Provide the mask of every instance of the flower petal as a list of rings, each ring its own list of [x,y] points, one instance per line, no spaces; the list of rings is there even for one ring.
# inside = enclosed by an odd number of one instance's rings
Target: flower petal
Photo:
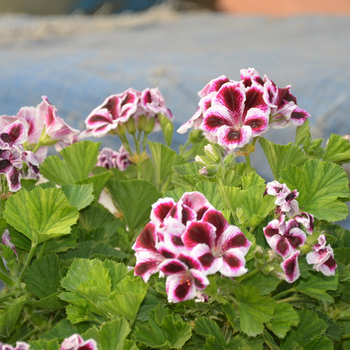
[[[168,302],[172,302],[175,303],[183,301],[188,300],[194,299],[196,295],[196,287],[194,283],[193,279],[190,273],[186,272],[187,273],[180,273],[168,276],[166,283],[166,289],[168,296]]]
[[[286,277],[285,279],[288,283],[292,283],[297,280],[300,276],[300,272],[298,262],[298,257],[300,253],[300,251],[295,251],[290,257],[282,262],[281,265]]]
[[[219,270],[224,276],[231,277],[238,277],[246,273],[248,270],[245,266],[245,259],[244,254],[240,249],[234,248],[225,252],[223,256],[223,264],[220,270]]]
[[[227,126],[223,126],[218,129],[217,135],[218,139],[218,144],[231,150],[242,147],[250,142],[252,134],[252,129],[248,126],[244,126],[240,128],[235,128]]]
[[[198,244],[205,244],[210,248],[214,246],[214,244],[216,237],[215,231],[216,231],[215,227],[211,224],[206,222],[191,222],[187,227],[185,232],[182,238],[184,243],[187,248],[191,250]]]
[[[246,238],[239,228],[233,225],[230,225],[224,232],[220,237],[217,243],[217,245],[219,248],[223,253],[232,249],[238,249],[245,255],[247,254],[249,250],[252,243]]]

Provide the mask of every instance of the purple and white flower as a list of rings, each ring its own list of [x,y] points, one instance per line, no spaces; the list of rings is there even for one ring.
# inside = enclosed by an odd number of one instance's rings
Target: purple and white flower
[[[2,237],[2,244],[6,245],[7,246],[13,250],[14,254],[15,254],[17,259],[18,259],[18,254],[15,246],[11,241],[11,239],[8,228],[3,232]]]
[[[294,220],[289,220],[287,223],[283,214],[279,219],[274,219],[263,229],[265,237],[268,243],[273,250],[284,258],[291,256],[298,248],[304,244],[307,238],[305,232],[302,231]]]
[[[182,301],[194,299],[198,290],[203,290],[209,285],[209,281],[205,274],[204,274],[202,266],[198,260],[194,258],[188,253],[184,252],[177,256],[176,259],[166,259],[158,268],[167,276],[166,285],[166,289],[168,297],[168,301],[176,303]]]
[[[115,168],[120,170],[121,171],[125,171],[126,169],[131,163],[129,159],[130,154],[125,150],[124,146],[121,146],[119,150],[120,151],[115,151],[110,148],[106,147],[101,150],[98,157],[96,166],[99,166],[104,167],[107,169]]]
[[[95,340],[94,339],[90,339],[86,341],[84,341],[82,337],[78,334],[73,334],[73,335],[63,341],[61,345],[60,350],[97,350],[97,344]]]
[[[312,251],[306,255],[306,259],[308,264],[312,264],[314,269],[317,271],[321,271],[325,276],[330,276],[335,275],[335,271],[337,266],[337,264],[334,258],[333,248],[329,245],[326,246],[326,236],[323,234],[321,234],[318,239],[318,243],[313,246]]]
[[[212,101],[212,106],[205,112],[203,122],[200,128],[204,131],[217,137],[219,145],[232,150],[240,148],[249,143],[252,138],[260,135],[267,131],[269,122],[269,117],[270,108],[265,102],[263,98],[263,87],[255,84],[247,88],[241,83],[226,83],[220,89]]]
[[[30,347],[28,343],[20,341],[16,342],[16,346],[14,347],[8,344],[3,344],[0,340],[0,350],[29,350],[29,346]]]

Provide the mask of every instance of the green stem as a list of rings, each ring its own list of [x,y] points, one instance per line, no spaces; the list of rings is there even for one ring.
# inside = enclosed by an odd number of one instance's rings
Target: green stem
[[[306,299],[302,298],[298,297],[300,296],[296,296],[294,297],[290,297],[276,301],[276,304],[287,303],[297,301],[301,301]]]
[[[341,339],[344,340],[349,340],[350,338],[350,334],[346,334],[342,336]]]
[[[42,246],[39,253],[37,257],[37,259],[41,259],[41,258],[43,255],[45,251],[47,244],[48,241],[45,241],[42,245]]]
[[[180,151],[179,155],[182,156],[184,152],[185,152],[187,148],[187,147],[192,143],[188,140],[182,148],[181,153]]]
[[[32,245],[30,251],[28,255],[24,266],[20,276],[19,275],[18,282],[21,282],[27,269],[28,269],[30,263],[34,255],[37,245],[37,244],[32,243]]]
[[[250,173],[251,170],[251,167],[250,156],[249,154],[245,156],[246,162],[246,164]]]
[[[132,134],[135,145],[135,149],[138,155],[140,155],[140,146],[139,141],[136,137],[135,133],[133,134]]]
[[[36,152],[42,145],[43,144],[39,141],[34,148],[32,152],[35,153],[36,153]]]
[[[258,269],[254,269],[256,270],[251,271],[248,273],[242,276],[241,275],[240,281],[243,280],[249,279],[250,278],[254,276],[260,272],[260,270]]]
[[[286,290],[274,296],[273,297],[273,298],[277,298],[277,299],[284,295],[295,292],[295,289],[293,288]]]
[[[128,141],[126,137],[127,136],[122,135],[124,136],[121,135],[119,136],[121,140],[124,147],[131,156],[133,153],[130,148],[129,142]]]
[[[0,298],[0,302],[2,302],[9,298],[14,297],[12,296],[16,296],[17,293],[13,292],[9,293],[1,297]]]
[[[24,341],[28,339],[33,335],[39,332],[41,330],[38,328],[34,328],[31,332],[27,333],[27,334],[18,340],[23,341]]]
[[[15,285],[14,281],[2,272],[0,270],[0,279],[6,284],[11,287],[13,287]]]

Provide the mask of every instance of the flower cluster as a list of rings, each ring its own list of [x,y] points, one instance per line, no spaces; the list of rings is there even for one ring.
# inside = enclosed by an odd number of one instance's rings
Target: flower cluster
[[[99,166],[107,168],[105,169],[115,168],[121,170],[119,171],[124,171],[131,163],[129,159],[130,153],[125,150],[124,146],[121,146],[119,150],[120,151],[115,151],[107,147],[103,148],[99,154],[96,166]]]
[[[292,191],[285,184],[281,184],[275,180],[267,184],[266,193],[277,197],[275,203],[277,206],[276,212],[277,218],[273,220],[263,229],[265,237],[270,247],[279,255],[283,258],[281,266],[284,272],[286,281],[292,283],[300,277],[300,272],[298,262],[298,258],[300,254],[299,248],[303,246],[307,239],[307,234],[312,235],[314,226],[314,216],[305,212],[299,212],[299,206],[297,200],[298,193],[296,190]],[[326,237],[321,234],[318,240],[318,244],[314,245],[312,253],[307,254],[306,258],[308,263],[314,265],[313,268],[317,271],[321,271],[327,276],[335,274],[336,264],[334,260],[332,248],[328,245],[326,248]],[[286,215],[291,219],[286,222]]]
[[[173,117],[171,111],[166,107],[164,99],[158,88],[147,88],[141,92],[130,88],[122,93],[112,95],[106,98],[104,102],[93,110],[85,120],[86,130],[81,133],[81,137],[86,137],[91,136],[98,137],[102,137],[109,133],[116,133],[123,134],[126,127],[130,133],[134,133],[137,129],[146,133],[160,130],[160,125],[158,119],[159,114],[163,115],[172,121]]]
[[[209,283],[207,276],[219,272],[226,277],[237,277],[246,273],[245,258],[252,244],[238,227],[228,224],[221,212],[217,211],[208,201],[204,195],[198,192],[187,192],[176,202],[170,198],[164,198],[157,201],[152,207],[151,220],[140,234],[133,247],[136,253],[136,264],[134,274],[142,277],[146,283],[152,274],[159,272],[160,276],[167,276],[166,287],[169,302],[178,302],[195,298],[197,290],[204,290]]]
[[[0,116],[0,173],[6,176],[9,188],[11,192],[18,191],[21,187],[20,182],[20,178],[23,174],[23,162],[27,165],[28,169],[27,174],[28,178],[35,178],[39,171],[39,165],[44,159],[47,153],[47,146],[60,142],[63,146],[71,144],[77,140],[78,130],[72,128],[64,122],[61,118],[57,116],[55,107],[49,103],[47,97],[43,96],[43,101],[35,107],[22,107],[16,116],[8,116],[4,115]]]
[[[254,138],[261,135],[267,131],[269,126],[276,128],[283,128],[291,123],[301,126],[310,115],[305,111],[299,108],[295,96],[290,93],[290,86],[283,88],[278,88],[274,82],[266,76],[262,78],[254,68],[241,69],[241,81],[230,80],[224,75],[210,81],[198,94],[201,98],[197,110],[190,120],[177,129],[179,133],[184,133],[192,127],[202,130],[210,142],[214,142],[230,150],[241,148],[247,144]]]
[[[84,341],[82,337],[78,334],[73,334],[73,335],[63,341],[61,345],[60,350],[98,350],[96,342],[94,339],[90,339],[86,341]],[[12,346],[8,344],[4,344],[0,341],[0,350],[28,350],[30,349],[30,345],[28,343],[24,342],[18,341],[15,347]]]

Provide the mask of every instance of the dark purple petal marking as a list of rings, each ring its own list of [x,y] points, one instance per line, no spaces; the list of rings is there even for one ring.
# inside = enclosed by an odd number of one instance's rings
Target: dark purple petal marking
[[[241,266],[241,262],[237,257],[230,255],[224,255],[223,260],[232,268],[237,268]]]
[[[102,122],[111,123],[110,119],[106,118],[107,117],[100,115],[96,114],[92,116],[89,119],[89,123],[95,123]]]
[[[267,110],[268,108],[263,98],[263,90],[256,87],[252,88],[251,88],[246,92],[245,111],[244,116],[248,110],[252,108],[260,108],[263,110]]]
[[[23,126],[22,124],[18,124],[18,125],[13,126],[10,131],[9,138],[10,138],[12,142],[16,141],[17,139],[21,134],[21,130],[23,130]]]
[[[204,118],[204,123],[207,127],[207,129],[211,130],[215,130],[220,127],[224,125],[227,125],[227,121],[226,119],[219,116],[212,114],[214,115],[210,115]]]
[[[201,280],[195,277],[193,278],[195,286],[199,289],[201,290],[205,288],[206,286],[207,285],[203,284]]]
[[[284,266],[284,270],[285,274],[290,278],[288,279],[293,279],[294,274],[297,267],[297,259],[289,259],[285,261]]]
[[[4,159],[0,161],[0,173],[5,173],[10,169],[11,165],[10,161],[6,159]]]
[[[174,203],[170,202],[164,202],[166,203],[161,203],[154,209],[154,213],[157,218],[162,222],[163,222],[165,218],[173,207],[174,207]]]
[[[238,234],[231,239],[229,241],[225,242],[224,247],[221,249],[225,251],[232,248],[236,248],[243,247],[247,245],[247,241],[246,237],[242,234]]]
[[[303,242],[301,238],[297,236],[287,236],[287,238],[290,244],[295,248],[296,248],[300,245],[304,243]]]
[[[289,248],[288,242],[287,244],[284,237],[282,237],[278,242],[276,246],[276,248],[277,252],[281,254],[283,257],[284,255],[288,250]]]
[[[211,224],[216,227],[216,232],[217,238],[220,237],[228,225],[227,221],[226,221],[221,212],[220,212],[216,210],[208,210],[203,217],[202,220]]]
[[[175,274],[177,273],[186,271],[184,266],[180,263],[175,260],[171,262],[166,264],[161,267],[161,271],[165,273],[167,275]]]
[[[256,130],[260,131],[259,130],[266,125],[266,123],[264,119],[260,119],[256,118],[258,119],[252,119],[248,120],[243,124],[249,126],[255,131]]]
[[[178,260],[182,262],[187,265],[189,269],[193,269],[200,270],[201,268],[200,264],[194,259],[188,256],[186,256],[182,254],[181,253],[178,257]]]
[[[213,262],[215,258],[214,257],[211,253],[207,253],[198,258],[198,259],[202,265],[205,269],[211,267]]]
[[[178,247],[183,246],[184,246],[184,244],[181,238],[181,237],[173,235],[171,238],[172,243],[176,246]]]
[[[226,138],[227,142],[237,142],[241,140],[241,131],[239,130],[232,129],[227,133]]]
[[[137,249],[141,248],[153,251],[157,251],[156,246],[155,248],[156,243],[154,238],[155,234],[155,227],[153,223],[148,223],[142,231],[138,237],[136,243],[135,247]]]
[[[241,115],[243,111],[245,95],[240,89],[240,87],[235,83],[229,83],[222,86],[218,92],[216,97],[216,101],[226,108],[232,115],[237,115],[235,114]]]
[[[8,134],[6,133],[2,133],[1,136],[0,136],[3,141],[7,143],[11,143],[11,140]]]
[[[181,301],[185,299],[191,288],[191,281],[188,277],[188,279],[184,280],[184,282],[178,285],[174,291],[175,296]]]
[[[184,239],[187,247],[189,248],[193,248],[194,247],[198,244],[205,244],[210,247],[211,243],[210,238],[210,231],[209,231],[211,228],[208,223],[202,222],[192,222],[186,231]]]
[[[337,266],[335,259],[330,255],[327,261],[323,263],[325,264],[323,265],[326,265],[329,269],[334,270]]]
[[[157,261],[151,260],[153,261],[144,262],[136,265],[134,271],[135,275],[139,276],[143,276],[145,274],[149,271],[154,269],[158,264],[159,266],[159,262]]]
[[[297,111],[293,111],[291,115],[292,120],[293,119],[297,119],[297,120],[301,119],[305,119],[310,115],[304,111],[300,109]]]
[[[274,235],[279,234],[279,230],[271,227],[267,226],[264,231],[264,234],[269,237],[273,237]]]
[[[105,108],[113,114],[116,109],[117,102],[117,98],[116,97],[113,97],[109,98],[105,104],[100,107],[100,109],[104,109]]]

